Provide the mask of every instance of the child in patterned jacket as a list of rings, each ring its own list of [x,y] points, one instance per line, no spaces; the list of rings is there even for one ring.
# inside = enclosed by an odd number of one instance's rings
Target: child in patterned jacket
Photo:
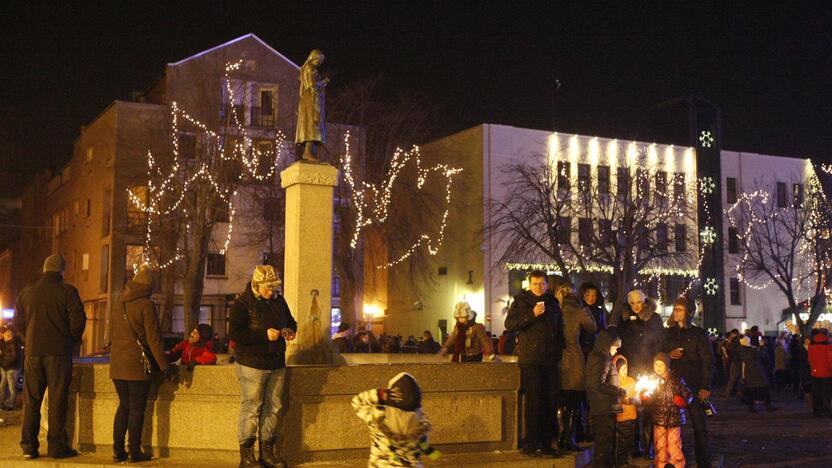
[[[428,435],[431,425],[421,411],[421,391],[415,379],[410,374],[402,372],[391,379],[386,388],[365,390],[352,398],[352,405],[358,417],[367,423],[370,429],[371,440],[370,455],[368,466],[373,468],[400,467],[422,467],[421,458],[423,454],[432,459],[438,458],[439,452],[431,447],[428,442]]]

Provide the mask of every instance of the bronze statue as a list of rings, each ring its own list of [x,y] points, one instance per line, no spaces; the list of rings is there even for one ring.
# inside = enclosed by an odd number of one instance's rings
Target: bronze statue
[[[316,146],[322,143],[326,139],[325,116],[325,88],[329,82],[328,78],[321,79],[317,69],[324,62],[324,55],[320,50],[316,49],[311,51],[307,59],[301,67],[299,80],[300,84],[295,143],[304,145],[303,160],[317,161],[315,156]]]

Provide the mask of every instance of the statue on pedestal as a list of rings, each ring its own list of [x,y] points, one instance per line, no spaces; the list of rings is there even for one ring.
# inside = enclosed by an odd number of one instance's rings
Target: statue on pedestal
[[[323,143],[326,137],[325,118],[325,89],[329,82],[328,78],[321,79],[317,69],[324,62],[324,55],[320,50],[316,49],[311,51],[307,59],[301,67],[299,79],[300,83],[295,143],[304,145],[302,160],[317,161],[315,154],[317,145]]]

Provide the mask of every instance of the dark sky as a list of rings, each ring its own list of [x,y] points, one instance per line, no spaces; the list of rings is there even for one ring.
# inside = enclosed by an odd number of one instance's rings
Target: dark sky
[[[613,7],[574,7],[555,2],[310,2],[235,2],[234,7],[211,1],[204,4],[127,2],[67,2],[72,6],[31,6],[29,2],[4,2],[0,9],[0,84],[0,176],[4,182],[2,192],[12,191],[38,168],[63,163],[69,156],[80,125],[89,122],[113,100],[127,98],[132,90],[144,90],[161,75],[165,65],[252,31],[298,64],[312,47],[324,49],[333,86],[381,73],[386,79],[385,95],[416,94],[443,108],[436,123],[444,134],[486,122],[610,137],[688,144],[667,130],[667,123],[686,118],[681,110],[657,109],[658,104],[680,96],[699,95],[722,107],[724,148],[780,155],[830,159],[832,132],[832,7],[815,7],[809,2],[774,2],[771,6],[694,2],[603,2]],[[563,83],[552,105],[552,89],[555,78]]]

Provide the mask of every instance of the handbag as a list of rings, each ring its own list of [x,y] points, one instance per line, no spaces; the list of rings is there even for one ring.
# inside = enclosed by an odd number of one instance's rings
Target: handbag
[[[158,364],[153,357],[148,346],[140,341],[135,330],[127,317],[126,307],[122,302],[124,312],[123,316],[133,334],[137,346],[140,352],[140,361],[144,369],[145,374],[149,375],[156,371],[160,371]]]

